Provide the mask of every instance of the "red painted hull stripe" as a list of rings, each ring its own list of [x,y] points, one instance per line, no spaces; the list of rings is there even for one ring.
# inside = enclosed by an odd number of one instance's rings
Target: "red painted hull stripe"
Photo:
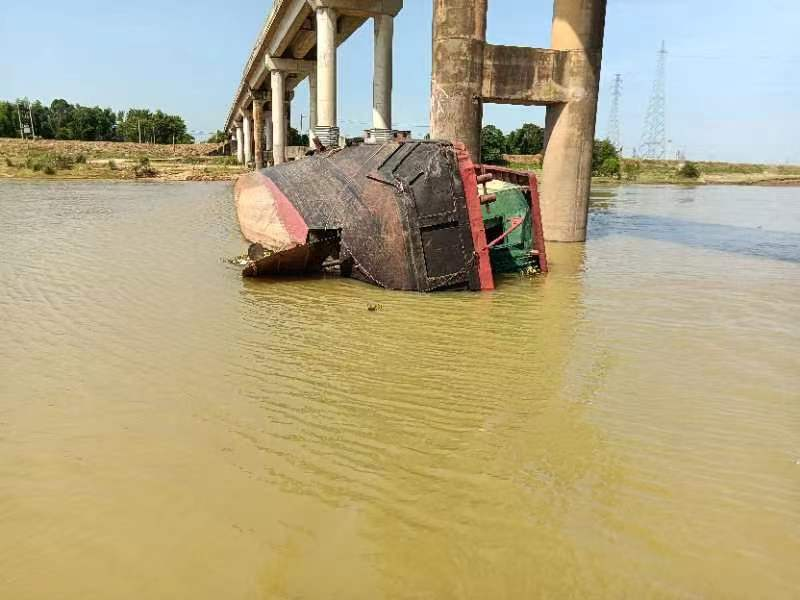
[[[454,144],[458,160],[460,173],[465,194],[473,241],[476,254],[478,277],[481,290],[495,290],[494,279],[490,259],[490,251],[488,247],[480,200],[475,166],[465,146],[459,143]]]
[[[304,219],[291,202],[274,182],[268,177],[260,173],[259,174],[265,186],[270,192],[275,201],[275,204],[278,216],[281,222],[293,241],[300,245],[307,243],[309,229]]]

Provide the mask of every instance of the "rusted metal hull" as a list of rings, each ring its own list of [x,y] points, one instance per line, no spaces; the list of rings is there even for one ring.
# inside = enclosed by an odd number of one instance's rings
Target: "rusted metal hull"
[[[389,289],[425,291],[452,289],[486,290],[495,287],[481,210],[478,178],[482,168],[476,168],[463,146],[441,142],[401,141],[379,145],[360,145],[329,152],[243,176],[236,184],[237,211],[243,235],[255,244],[243,275],[256,276],[314,273],[332,267],[342,274]]]

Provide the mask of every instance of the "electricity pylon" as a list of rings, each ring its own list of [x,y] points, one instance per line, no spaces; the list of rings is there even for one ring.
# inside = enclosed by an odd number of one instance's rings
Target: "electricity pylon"
[[[612,96],[612,102],[607,130],[607,138],[619,152],[622,148],[621,137],[620,114],[620,108],[622,92],[622,74],[617,74],[615,78]]]
[[[662,42],[662,46],[659,52],[655,78],[652,93],[646,115],[640,151],[640,157],[647,159],[662,160],[666,158],[667,152],[666,117],[666,62],[667,52],[665,42]]]

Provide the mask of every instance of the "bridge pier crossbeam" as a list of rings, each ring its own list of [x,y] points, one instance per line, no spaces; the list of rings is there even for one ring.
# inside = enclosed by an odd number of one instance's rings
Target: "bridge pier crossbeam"
[[[545,233],[549,241],[585,241],[591,176],[591,165],[607,0],[555,0],[551,49],[491,45],[486,42],[488,0],[436,0],[434,21],[431,137],[463,141],[476,161],[480,161],[480,140],[484,102],[495,103],[547,106],[542,208]]]

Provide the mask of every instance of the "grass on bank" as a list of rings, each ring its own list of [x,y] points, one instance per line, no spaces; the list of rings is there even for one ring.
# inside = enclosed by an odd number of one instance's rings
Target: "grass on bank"
[[[628,159],[622,159],[618,176],[594,176],[596,182],[613,183],[674,184],[741,184],[745,185],[774,184],[800,185],[800,166],[698,161],[667,161]],[[532,171],[541,176],[542,168],[540,160],[516,161],[505,163],[511,168]]]
[[[197,144],[172,147],[143,144],[38,140],[34,142],[18,140],[0,139],[0,178],[35,179],[39,178],[56,179],[154,179],[167,180],[223,180],[236,178],[243,170],[237,163],[235,157],[210,155],[218,146],[207,144]]]

